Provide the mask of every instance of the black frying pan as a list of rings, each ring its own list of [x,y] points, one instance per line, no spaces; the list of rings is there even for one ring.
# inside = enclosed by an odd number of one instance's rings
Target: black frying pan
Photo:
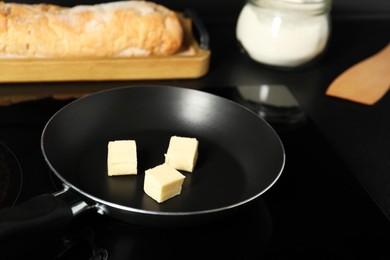
[[[48,122],[42,133],[41,146],[44,158],[51,169],[64,185],[79,196],[86,208],[96,208],[98,212],[127,222],[161,226],[184,224],[191,224],[221,216],[260,196],[274,184],[282,172],[285,162],[285,153],[281,141],[275,132],[265,121],[249,110],[229,100],[197,90],[174,87],[152,86],[134,86],[103,91],[78,99],[58,111]],[[163,162],[169,139],[173,135],[196,137],[199,141],[199,156],[194,173],[183,172],[186,177],[181,194],[159,204],[143,192],[144,171]],[[133,139],[137,142],[139,175],[107,177],[107,145],[109,140]]]

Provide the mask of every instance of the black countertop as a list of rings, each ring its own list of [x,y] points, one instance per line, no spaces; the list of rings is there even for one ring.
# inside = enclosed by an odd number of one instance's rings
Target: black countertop
[[[220,37],[214,37],[215,41],[213,46],[214,54],[214,63],[206,80],[208,85],[238,85],[285,84],[290,90],[324,137],[337,154],[353,173],[372,198],[390,220],[390,115],[390,93],[373,106],[367,106],[327,96],[324,94],[328,86],[338,75],[351,66],[384,48],[390,41],[390,36],[387,28],[390,28],[390,15],[388,19],[334,19],[332,25],[332,34],[327,51],[318,63],[304,70],[285,72],[271,70],[253,62],[239,52],[234,43],[234,35],[230,26],[218,31]],[[230,43],[228,51],[222,51],[217,46],[223,43]]]
[[[390,95],[388,94],[374,106],[366,106],[327,96],[324,94],[327,87],[338,75],[351,66],[385,47],[390,41],[390,37],[387,31],[390,25],[390,19],[370,19],[368,20],[335,20],[332,25],[333,31],[327,51],[320,61],[313,66],[305,70],[285,72],[271,70],[253,62],[236,50],[231,28],[226,28],[225,32],[219,31],[221,42],[213,44],[232,43],[231,48],[232,52],[222,52],[215,45],[214,63],[206,80],[208,85],[216,85],[220,84],[235,85],[285,84],[290,90],[321,133],[383,211],[386,216],[390,218],[390,119],[389,115],[390,107]]]
[[[339,24],[335,23],[334,36],[327,55],[318,68],[313,68],[313,72],[318,74],[317,84],[308,85],[308,84],[291,86],[291,90],[329,143],[355,176],[388,218],[390,217],[390,156],[390,119],[389,115],[390,107],[390,93],[373,106],[366,106],[339,99],[325,96],[324,92],[331,81],[347,68],[382,49],[390,40],[390,35],[383,29],[390,25],[390,20],[380,20],[378,21],[357,21]]]

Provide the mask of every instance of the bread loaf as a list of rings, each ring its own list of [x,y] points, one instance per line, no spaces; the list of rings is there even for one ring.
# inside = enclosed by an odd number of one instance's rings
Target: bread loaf
[[[61,58],[84,57],[119,57],[160,56],[172,55],[180,49],[183,39],[183,28],[177,13],[161,5],[152,2],[142,1],[120,1],[93,5],[80,5],[72,7],[65,7],[48,4],[24,4],[0,2],[0,58]]]

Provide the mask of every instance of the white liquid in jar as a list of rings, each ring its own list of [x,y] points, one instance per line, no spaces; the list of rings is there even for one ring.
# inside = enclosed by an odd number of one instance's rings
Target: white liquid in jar
[[[261,63],[275,66],[290,67],[299,66],[308,62],[318,56],[325,49],[329,34],[329,29],[328,18],[326,14],[314,16],[299,15],[293,12],[276,12],[258,7],[248,3],[243,8],[237,21],[236,34],[238,40],[251,58]]]

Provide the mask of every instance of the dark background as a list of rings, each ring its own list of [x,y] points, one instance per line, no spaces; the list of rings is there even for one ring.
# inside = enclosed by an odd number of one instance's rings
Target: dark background
[[[174,10],[181,11],[187,8],[191,8],[198,12],[200,16],[204,19],[216,21],[221,20],[235,20],[246,1],[244,0],[195,0],[155,0],[154,2],[162,4]],[[390,0],[333,0],[332,5],[332,15],[352,18],[359,17],[357,18],[376,16],[390,17]],[[44,1],[22,0],[15,0],[13,1],[5,1],[8,2],[40,3],[41,2],[50,3],[67,6],[71,6],[81,4],[90,4],[102,2],[108,2],[110,1],[98,0],[48,0]]]

